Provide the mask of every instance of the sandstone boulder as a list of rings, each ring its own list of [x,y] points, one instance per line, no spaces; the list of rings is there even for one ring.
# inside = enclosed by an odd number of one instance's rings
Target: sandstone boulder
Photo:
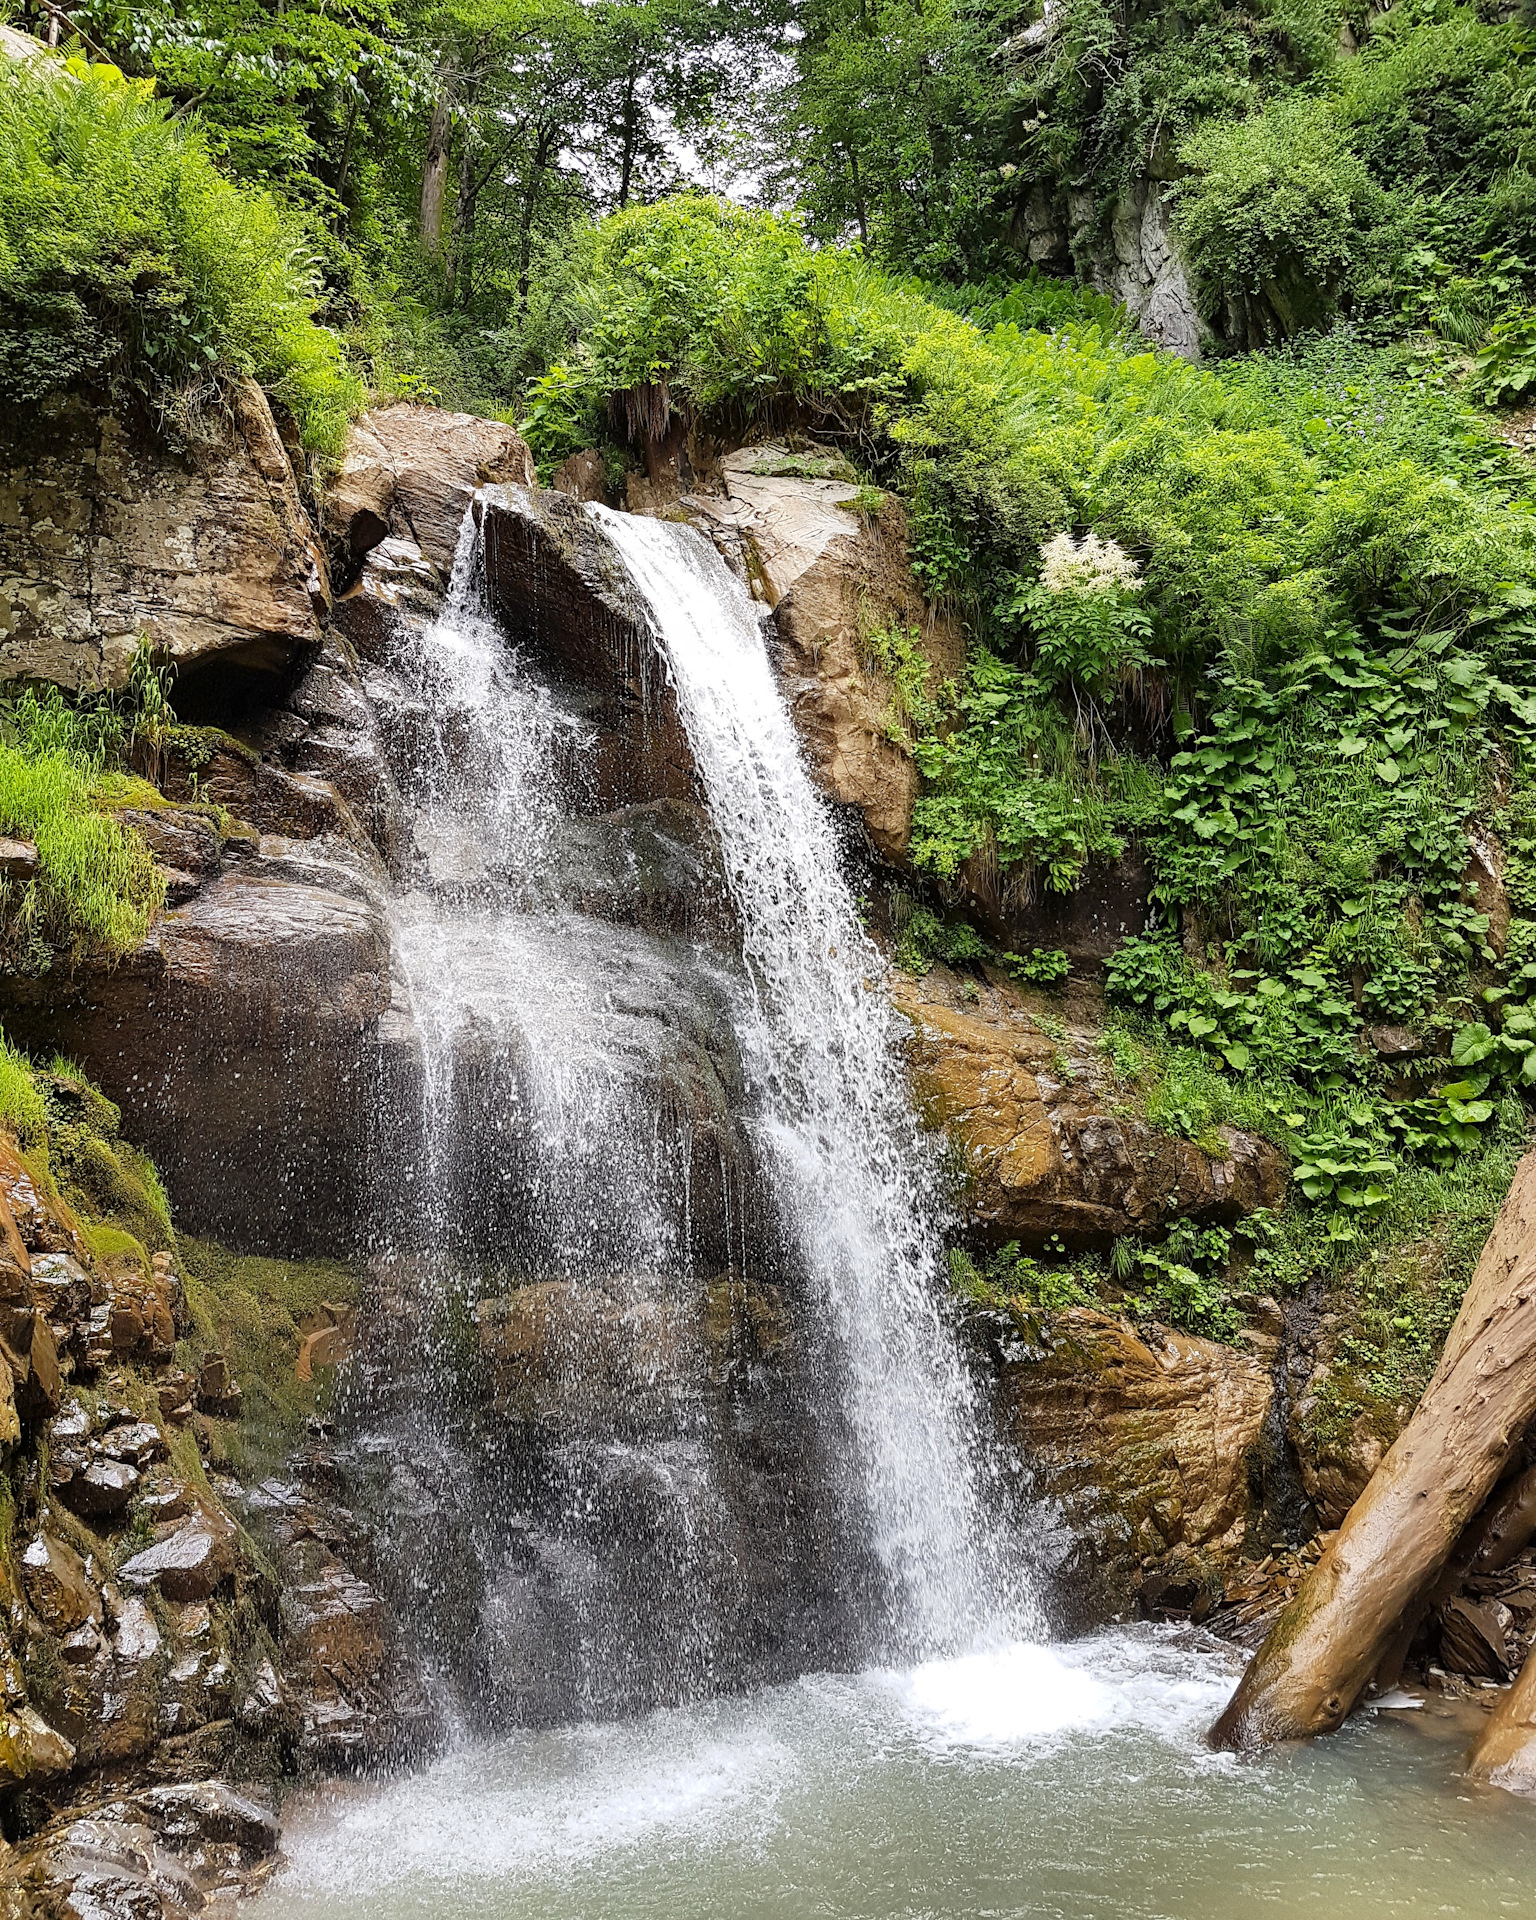
[[[122,414],[99,411],[77,395],[50,400],[23,414],[13,412],[0,439],[0,677],[53,682],[70,691],[124,684],[135,643],[145,634],[179,666],[178,710],[186,712],[210,673],[219,679],[221,700],[240,688],[275,690],[301,651],[318,641],[329,592],[326,573],[267,402],[253,382],[235,389],[229,426],[220,445],[192,457],[177,457]]]
[[[411,541],[445,579],[450,572],[464,511],[476,488],[493,481],[532,485],[535,479],[531,455],[513,429],[495,421],[407,404],[396,404],[364,414],[351,430],[340,471],[327,490],[326,517],[338,543],[338,564],[354,569],[388,536]]]
[[[877,852],[896,863],[905,857],[919,778],[892,711],[893,686],[871,658],[870,634],[893,627],[915,635],[934,684],[962,672],[964,637],[956,623],[929,610],[906,557],[904,520],[893,501],[871,520],[857,514],[858,485],[830,470],[840,463],[769,446],[744,449],[719,462],[725,500],[701,495],[690,503],[702,517],[743,537],[750,546],[756,588],[774,610],[779,670],[814,772],[830,797],[861,812]]]
[[[1220,1131],[1225,1150],[1221,1157],[1107,1110],[1105,1096],[1095,1084],[1098,1063],[1085,1034],[1057,1042],[1040,1028],[1012,989],[996,980],[971,1004],[959,998],[958,982],[940,970],[919,981],[896,975],[891,986],[897,1006],[912,1023],[911,1062],[920,1105],[930,1124],[941,1125],[965,1152],[968,1180],[964,1205],[972,1235],[983,1242],[1037,1245],[1056,1234],[1069,1246],[1103,1246],[1117,1236],[1154,1231],[1176,1218],[1226,1222],[1279,1203],[1284,1191],[1285,1161],[1269,1143],[1229,1128]]]
[[[1067,1580],[1098,1602],[1123,1605],[1142,1561],[1187,1558],[1204,1571],[1236,1563],[1255,1507],[1255,1456],[1274,1393],[1270,1367],[1254,1356],[1195,1336],[1166,1331],[1141,1337],[1125,1323],[1088,1308],[1074,1308],[1002,1335],[999,1411],[1030,1470],[1035,1494],[1057,1505],[1073,1543]]]

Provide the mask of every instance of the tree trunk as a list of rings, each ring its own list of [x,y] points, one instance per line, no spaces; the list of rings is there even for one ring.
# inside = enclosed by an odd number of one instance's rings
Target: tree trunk
[[[451,129],[452,97],[450,85],[445,77],[441,85],[432,112],[425,155],[419,217],[420,242],[428,252],[435,255],[441,252],[443,208],[449,162],[449,138]]]
[[[1478,1514],[1536,1409],[1536,1152],[1521,1160],[1436,1370],[1417,1409],[1318,1564],[1274,1625],[1210,1736],[1213,1746],[1234,1748],[1312,1736],[1338,1728],[1446,1564],[1467,1523]]]
[[[1500,1700],[1471,1750],[1466,1770],[1470,1778],[1514,1792],[1536,1797],[1536,1651],[1532,1651],[1513,1686]]]
[[[360,108],[360,97],[354,93],[351,98],[345,126],[343,149],[338,171],[335,191],[338,200],[344,202],[352,163],[355,134]]]
[[[622,136],[621,168],[617,203],[618,211],[626,209],[631,187],[638,131],[638,120],[636,94],[637,76],[632,68],[627,76],[624,103],[621,116]]]
[[[867,248],[868,240],[867,212],[864,191],[859,169],[857,152],[850,147],[848,151],[851,179],[854,191],[855,205],[861,248]]]
[[[466,128],[460,161],[458,187],[450,236],[445,261],[445,283],[450,302],[459,298],[461,268],[468,280],[467,255],[473,232],[475,212],[479,189],[474,162],[475,152],[470,130]]]
[[[520,316],[526,313],[531,271],[531,238],[537,201],[559,130],[551,126],[540,126],[525,191],[520,227],[519,250],[518,309]]]

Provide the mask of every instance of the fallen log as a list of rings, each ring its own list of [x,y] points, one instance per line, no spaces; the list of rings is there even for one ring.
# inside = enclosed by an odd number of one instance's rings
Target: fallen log
[[[1338,1728],[1440,1575],[1468,1522],[1478,1515],[1536,1409],[1536,1152],[1523,1157],[1481,1256],[1439,1364],[1416,1410],[1348,1515],[1331,1545],[1272,1627],[1208,1738],[1217,1747],[1240,1748],[1311,1736]]]
[[[1532,1651],[1513,1686],[1502,1697],[1471,1750],[1466,1771],[1470,1778],[1516,1793],[1536,1796],[1536,1651]]]

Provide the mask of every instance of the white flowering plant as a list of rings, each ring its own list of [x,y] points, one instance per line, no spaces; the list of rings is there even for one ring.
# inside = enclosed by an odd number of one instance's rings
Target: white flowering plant
[[[1007,618],[1026,621],[1033,638],[1037,670],[1052,683],[1072,681],[1089,694],[1107,699],[1136,672],[1153,664],[1150,620],[1141,598],[1141,572],[1136,562],[1118,543],[1089,531],[1079,542],[1065,531],[1042,545],[1039,579],[1019,585],[1000,611]]]

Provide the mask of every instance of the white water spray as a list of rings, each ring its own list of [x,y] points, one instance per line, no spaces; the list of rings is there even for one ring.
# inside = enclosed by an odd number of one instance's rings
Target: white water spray
[[[761,620],[747,593],[704,537],[692,529],[591,507],[645,599],[670,671],[740,917],[753,998],[739,1034],[757,1107],[757,1123],[803,1256],[830,1312],[847,1364],[847,1413],[859,1451],[874,1543],[899,1598],[895,1626],[906,1653],[953,1651],[989,1637],[1042,1634],[1038,1604],[1000,1573],[1002,1556],[990,1552],[976,1480],[983,1445],[968,1380],[938,1306],[940,1194],[934,1155],[918,1126],[899,1066],[897,1020],[878,984],[884,965],[861,927],[842,869],[833,821],[811,782],[767,656]]]

